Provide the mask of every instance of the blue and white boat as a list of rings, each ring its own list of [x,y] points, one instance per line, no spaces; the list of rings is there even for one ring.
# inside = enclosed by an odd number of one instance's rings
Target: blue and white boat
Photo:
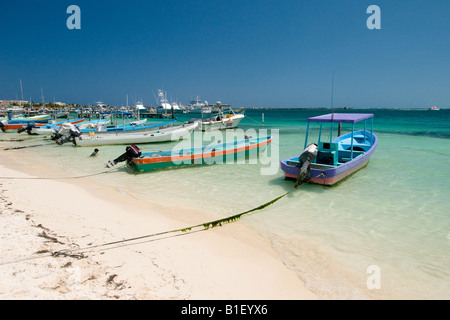
[[[146,121],[148,119],[138,120],[139,121],[130,122],[122,124],[111,125],[99,124],[92,126],[88,127],[84,127],[80,126],[80,131],[87,134],[92,133],[100,132],[105,133],[132,132],[139,132],[151,130],[167,128],[172,126],[177,120],[173,119],[169,121],[152,123],[153,124],[147,124]]]
[[[341,181],[368,164],[370,158],[376,149],[378,140],[376,136],[373,132],[373,114],[351,113],[333,113],[331,114],[308,118],[307,123],[307,129],[305,141],[305,149],[302,154],[281,161],[281,168],[284,172],[286,178],[296,180],[297,186],[305,182],[327,185],[333,185]],[[307,144],[310,137],[310,123],[316,123],[320,125],[318,139],[316,143]],[[323,127],[323,123],[330,123],[330,137],[328,141],[322,141]],[[341,135],[341,130],[342,124],[351,124],[351,132]],[[333,140],[333,131],[336,122],[338,125],[338,137]],[[363,122],[363,129],[359,130],[355,130],[355,124]],[[370,120],[370,131],[367,127],[367,120]]]
[[[63,144],[69,141],[75,142],[75,138],[84,135],[93,137],[99,133],[105,134],[134,133],[143,133],[160,129],[164,129],[172,127],[172,125],[178,120],[174,119],[169,121],[163,122],[159,122],[151,124],[145,124],[144,120],[140,120],[135,122],[112,126],[103,125],[92,128],[82,128],[72,124],[68,123],[61,126],[59,130],[55,130],[51,138],[53,140],[58,144]]]

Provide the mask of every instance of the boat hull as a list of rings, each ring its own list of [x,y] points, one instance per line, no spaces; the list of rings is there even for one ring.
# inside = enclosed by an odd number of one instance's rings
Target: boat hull
[[[14,118],[10,120],[8,120],[8,124],[20,124],[33,122],[38,123],[46,123],[53,118],[49,115],[39,115],[37,116],[28,117],[22,118]]]
[[[203,121],[202,123],[201,130],[204,131],[208,131],[223,130],[236,128],[244,117],[244,115],[234,115],[232,117],[217,121]]]
[[[263,152],[272,141],[271,137],[256,138],[239,141],[232,143],[227,143],[203,147],[201,151],[197,153],[194,148],[162,152],[149,152],[145,153],[139,158],[132,159],[132,161],[128,163],[128,167],[136,173],[142,173],[165,169],[177,168],[194,166],[218,164],[230,163],[231,161],[235,161],[242,158],[246,158]]]
[[[85,128],[81,127],[81,132],[89,134],[90,133],[113,134],[131,132],[135,133],[167,128],[171,127],[177,120],[172,120],[164,122],[151,124],[143,124],[133,125],[129,124],[114,126],[103,126],[92,128]]]
[[[76,145],[82,147],[93,146],[110,145],[133,144],[141,144],[176,141],[188,138],[194,129],[198,126],[198,122],[193,124],[180,126],[167,129],[159,130],[146,131],[138,133],[119,133],[115,134],[107,133],[93,133],[89,135],[82,135],[74,139]]]
[[[368,164],[371,156],[376,149],[377,145],[377,137],[369,132],[365,133],[371,136],[373,142],[370,147],[370,149],[347,162],[335,166],[311,163],[310,183],[332,186],[345,179]],[[295,164],[298,160],[300,155],[298,156],[287,159],[281,161],[281,168],[286,178],[291,179],[297,179],[298,174],[300,169],[299,165]],[[343,137],[338,137],[335,141],[342,140]]]
[[[36,127],[31,130],[31,134],[36,134],[40,135],[51,134],[62,125],[65,123],[78,124],[82,123],[85,119],[84,118],[80,118],[80,119],[69,120],[62,122],[55,123],[51,124],[51,123],[45,125],[39,124],[38,123]]]
[[[55,129],[59,128],[62,124],[66,123],[70,123],[75,124],[83,122],[85,120],[82,118],[78,119],[70,120],[64,122],[52,123],[54,124],[49,123],[45,124],[46,123],[35,123],[35,127],[31,130],[31,134],[46,134],[54,132],[54,128]],[[28,123],[24,122],[22,123],[10,124],[9,121],[8,122],[4,127],[4,132],[7,133],[17,133],[18,130],[28,126],[29,122]]]
[[[316,184],[320,184],[324,185],[331,186],[345,179],[360,169],[365,167],[369,163],[369,158],[368,158],[350,167],[345,170],[337,170],[337,168],[332,168],[325,170],[313,167],[313,164],[311,167],[311,175],[310,182]],[[297,179],[299,167],[294,167],[294,170],[286,170],[284,173],[286,178],[291,179]]]

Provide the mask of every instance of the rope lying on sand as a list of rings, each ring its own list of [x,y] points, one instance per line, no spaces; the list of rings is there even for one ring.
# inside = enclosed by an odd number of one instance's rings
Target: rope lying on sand
[[[99,245],[82,248],[75,250],[78,251],[87,250],[96,248],[105,247],[113,245],[122,244],[133,241],[141,240],[158,236],[181,232],[186,234],[192,232],[202,231],[207,230],[214,228],[223,224],[231,223],[236,221],[240,219],[243,215],[249,214],[253,212],[261,210],[273,204],[284,197],[292,191],[290,191],[264,204],[252,209],[232,216],[217,220],[196,225],[188,227],[146,235],[112,242],[106,243]],[[201,230],[194,230],[199,228]]]
[[[48,145],[50,144],[40,144],[36,145],[24,146],[18,147],[6,148],[2,150],[18,150],[28,148],[36,147],[41,146]]]
[[[252,209],[232,216],[217,220],[196,225],[188,227],[156,233],[141,236],[117,241],[75,249],[65,249],[52,252],[45,252],[45,254],[37,254],[33,256],[12,261],[0,262],[0,265],[4,265],[26,261],[41,258],[53,256],[54,257],[64,256],[65,257],[70,257],[78,259],[86,258],[86,256],[83,252],[95,249],[105,248],[115,245],[123,245],[135,241],[153,238],[159,236],[173,234],[173,236],[186,235],[194,232],[205,231],[220,226],[237,221],[243,216],[263,209],[273,204],[283,198],[294,190],[291,190],[272,200]]]
[[[63,177],[0,177],[0,181],[1,179],[10,180],[61,180],[76,179],[80,179],[99,175],[104,174],[111,172],[111,170],[108,170],[100,172],[81,176]],[[118,168],[114,168],[112,169],[116,169]]]
[[[80,176],[62,177],[0,177],[0,180],[4,179],[5,180],[61,180],[76,179],[80,179],[99,175],[109,173],[114,170],[117,170],[122,167],[117,167],[113,168],[109,168],[109,169],[104,171]]]

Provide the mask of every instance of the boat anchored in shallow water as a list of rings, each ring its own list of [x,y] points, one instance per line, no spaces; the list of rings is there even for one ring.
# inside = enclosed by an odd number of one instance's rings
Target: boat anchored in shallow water
[[[238,159],[247,158],[265,151],[267,145],[272,142],[272,138],[269,136],[265,137],[251,138],[241,140],[215,144],[199,147],[180,149],[165,151],[141,152],[139,148],[135,146],[128,146],[125,153],[106,165],[109,169],[120,162],[126,161],[128,169],[137,173],[149,172],[159,170],[194,166],[220,164],[229,163]]]
[[[146,125],[145,123],[146,119],[121,125],[111,126],[102,125],[100,126],[95,125],[94,128],[81,127],[68,123],[62,125],[59,129],[55,131],[51,138],[51,139],[56,141],[56,143],[61,145],[67,142],[72,142],[76,145],[75,139],[83,134],[94,138],[97,134],[104,135],[116,135],[128,133],[129,134],[138,134],[172,127],[176,120],[173,120],[165,122],[160,122]]]
[[[20,129],[28,126],[29,125],[37,125],[47,123],[52,118],[48,115],[40,115],[29,117],[16,118],[12,118],[8,114],[8,118],[0,121],[0,129],[4,132],[16,132]]]
[[[245,118],[245,115],[242,113],[235,113],[232,108],[228,106],[228,111],[224,111],[225,107],[219,102],[215,106],[216,110],[214,114],[210,117],[201,120],[201,125],[198,130],[205,131],[210,131],[232,129],[238,127],[241,120]],[[190,122],[199,120],[194,118],[189,121]]]
[[[341,181],[365,166],[376,149],[378,140],[375,134],[373,134],[373,114],[345,113],[334,113],[330,114],[309,118],[307,122],[307,129],[305,141],[305,151],[300,155],[286,159],[281,161],[281,166],[286,178],[296,180],[296,186],[306,182],[327,185],[331,186]],[[320,124],[319,135],[317,143],[308,144],[308,140],[310,132],[310,123],[316,123]],[[325,142],[321,140],[322,131],[324,123],[330,123],[330,140]],[[351,132],[343,135],[339,134],[343,123],[351,124]],[[334,123],[338,123],[338,137],[333,140],[333,131]],[[355,131],[355,123],[364,122],[364,129]],[[370,131],[366,129],[366,120],[371,119],[371,126]]]
[[[198,121],[194,123],[186,124],[161,129],[157,129],[149,131],[132,132],[102,133],[89,133],[89,135],[82,135],[74,137],[74,144],[81,147],[90,146],[115,145],[126,144],[139,144],[152,143],[176,141],[180,140],[187,139],[199,124]]]

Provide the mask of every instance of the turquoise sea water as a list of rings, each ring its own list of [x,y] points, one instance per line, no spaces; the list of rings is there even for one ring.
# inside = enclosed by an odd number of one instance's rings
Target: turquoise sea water
[[[335,112],[374,112],[374,133],[378,136],[379,144],[368,165],[335,187],[306,184],[267,208],[244,217],[238,222],[251,226],[269,239],[287,267],[295,271],[310,289],[325,299],[386,299],[450,299],[450,110],[431,111],[425,110],[352,110]],[[240,129],[275,135],[274,143],[257,163],[227,164],[170,170],[136,175],[130,174],[123,170],[94,178],[112,185],[120,192],[129,193],[136,197],[174,207],[200,208],[206,214],[209,221],[234,215],[256,207],[293,189],[293,182],[285,179],[279,167],[279,160],[300,154],[304,146],[306,118],[331,112],[327,110],[272,109],[268,110],[247,110]],[[103,171],[105,163],[125,152],[125,146],[101,146],[98,158],[89,158],[92,149],[50,144],[27,149],[28,154],[50,162],[75,176]],[[41,138],[10,134],[1,134],[1,139],[26,139],[9,145],[33,145],[41,143]],[[178,142],[141,146],[142,151],[171,150]],[[187,226],[205,222],[193,213],[186,213]],[[192,115],[179,115],[179,122],[188,120]],[[265,170],[271,174],[262,174],[261,168],[272,168],[277,170]]]

